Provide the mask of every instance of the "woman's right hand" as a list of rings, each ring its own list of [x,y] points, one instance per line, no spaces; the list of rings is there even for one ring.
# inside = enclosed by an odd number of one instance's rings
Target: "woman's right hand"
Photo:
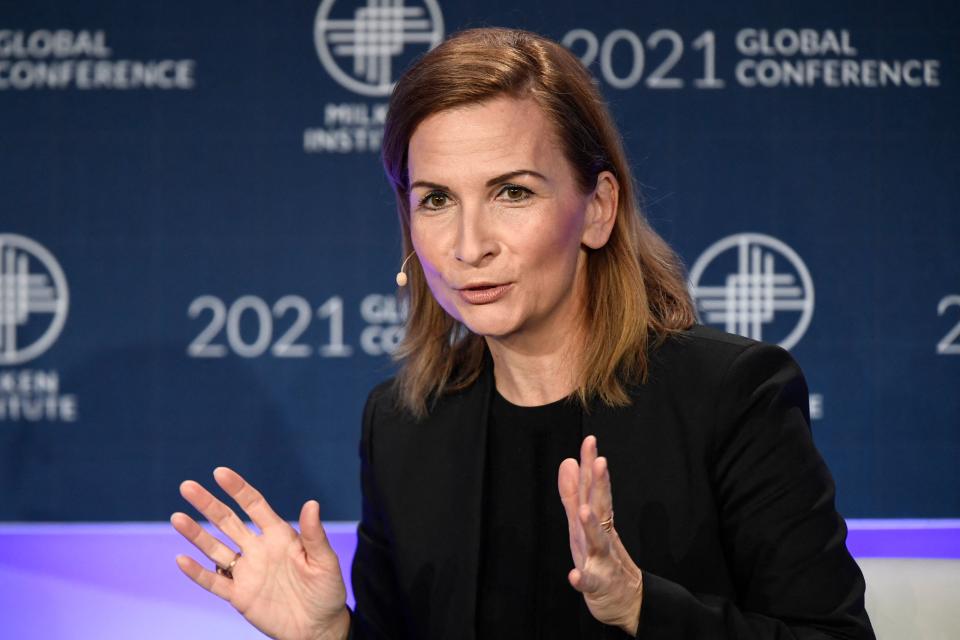
[[[346,603],[346,592],[337,557],[330,545],[320,522],[318,502],[310,500],[301,509],[299,534],[275,513],[260,493],[235,472],[225,467],[219,467],[214,470],[214,479],[237,503],[261,531],[259,535],[246,526],[232,510],[198,483],[187,480],[180,485],[181,495],[232,541],[241,553],[232,570],[232,579],[202,566],[190,557],[181,555],[176,558],[180,569],[196,583],[232,604],[251,624],[270,637],[286,640],[343,639],[347,637],[350,621]],[[179,511],[171,516],[173,527],[217,565],[227,568],[237,555],[235,551],[201,528],[193,518]]]

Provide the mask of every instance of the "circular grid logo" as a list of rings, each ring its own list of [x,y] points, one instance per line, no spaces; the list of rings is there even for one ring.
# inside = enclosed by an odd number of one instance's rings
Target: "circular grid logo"
[[[18,365],[41,355],[56,341],[65,323],[68,309],[69,297],[65,276],[54,256],[40,244],[26,237],[14,234],[0,234],[0,366]]]
[[[331,76],[344,87],[362,95],[376,97],[389,95],[394,85],[393,72],[395,59],[403,55],[409,45],[422,45],[428,51],[442,41],[444,33],[443,18],[436,0],[426,0],[408,5],[402,0],[368,0],[364,6],[357,6],[352,13],[336,18],[331,17],[331,11],[338,0],[322,0],[315,19],[314,39],[317,52],[323,65]]]
[[[778,343],[783,348],[790,349],[798,343],[809,326],[814,310],[814,286],[807,267],[795,251],[777,238],[759,233],[742,233],[726,237],[711,245],[696,261],[690,271],[690,291],[702,319],[707,324],[721,325],[723,329],[752,339]]]

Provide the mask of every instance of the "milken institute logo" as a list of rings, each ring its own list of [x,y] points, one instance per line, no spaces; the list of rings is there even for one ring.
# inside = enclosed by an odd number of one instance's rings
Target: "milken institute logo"
[[[12,234],[0,234],[0,366],[17,365],[28,361],[42,354],[55,342],[64,325],[68,310],[69,296],[64,273],[52,254],[37,242],[23,236]]]
[[[710,246],[695,262],[690,273],[690,290],[704,323],[721,325],[724,330],[757,340],[775,342],[789,350],[799,342],[809,325],[814,311],[814,288],[808,269],[797,253],[783,242],[773,237],[756,233],[741,233],[724,238]]]
[[[393,87],[394,59],[404,54],[408,45],[416,45],[410,55],[431,49],[442,41],[444,30],[443,19],[436,0],[427,0],[408,6],[401,0],[367,0],[366,5],[355,8],[352,17],[331,19],[331,11],[337,0],[322,0],[315,19],[314,38],[318,56],[329,74],[344,87],[362,95],[375,97],[388,95]],[[341,63],[345,64],[349,70],[345,70]]]

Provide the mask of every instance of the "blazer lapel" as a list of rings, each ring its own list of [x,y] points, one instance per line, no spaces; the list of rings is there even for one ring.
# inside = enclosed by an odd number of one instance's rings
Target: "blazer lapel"
[[[422,461],[434,469],[422,479],[422,487],[417,493],[419,503],[410,510],[421,513],[419,517],[432,524],[419,530],[419,551],[428,557],[443,559],[433,575],[429,598],[433,603],[428,634],[430,638],[460,638],[474,640],[476,632],[476,610],[481,538],[481,530],[489,400],[493,383],[492,364],[488,354],[483,371],[478,380],[460,395],[441,402],[436,413],[424,423],[419,424]]]
[[[477,593],[481,543],[481,529],[485,466],[486,462],[488,414],[493,384],[493,366],[488,354],[483,372],[464,404],[462,431],[459,455],[463,462],[462,472],[459,476],[460,487],[456,493],[464,498],[453,505],[460,511],[454,515],[461,528],[460,548],[462,553],[464,605],[463,619],[465,623],[464,638],[475,638]]]

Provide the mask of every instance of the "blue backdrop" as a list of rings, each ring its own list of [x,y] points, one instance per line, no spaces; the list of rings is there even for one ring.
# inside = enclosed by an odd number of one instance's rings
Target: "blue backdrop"
[[[393,201],[377,157],[387,92],[406,63],[455,30],[487,24],[528,28],[561,40],[588,63],[621,126],[650,219],[687,263],[703,321],[789,347],[809,377],[815,439],[837,478],[840,510],[847,517],[960,517],[960,149],[958,145],[960,8],[947,2],[714,2],[366,0],[283,2],[33,2],[0,3],[0,520],[156,520],[184,507],[176,488],[185,477],[208,481],[214,465],[232,465],[260,487],[285,518],[294,518],[304,499],[318,498],[326,519],[354,519],[359,515],[358,444],[360,412],[368,390],[393,370],[388,355],[403,330],[393,279],[401,258]]]

